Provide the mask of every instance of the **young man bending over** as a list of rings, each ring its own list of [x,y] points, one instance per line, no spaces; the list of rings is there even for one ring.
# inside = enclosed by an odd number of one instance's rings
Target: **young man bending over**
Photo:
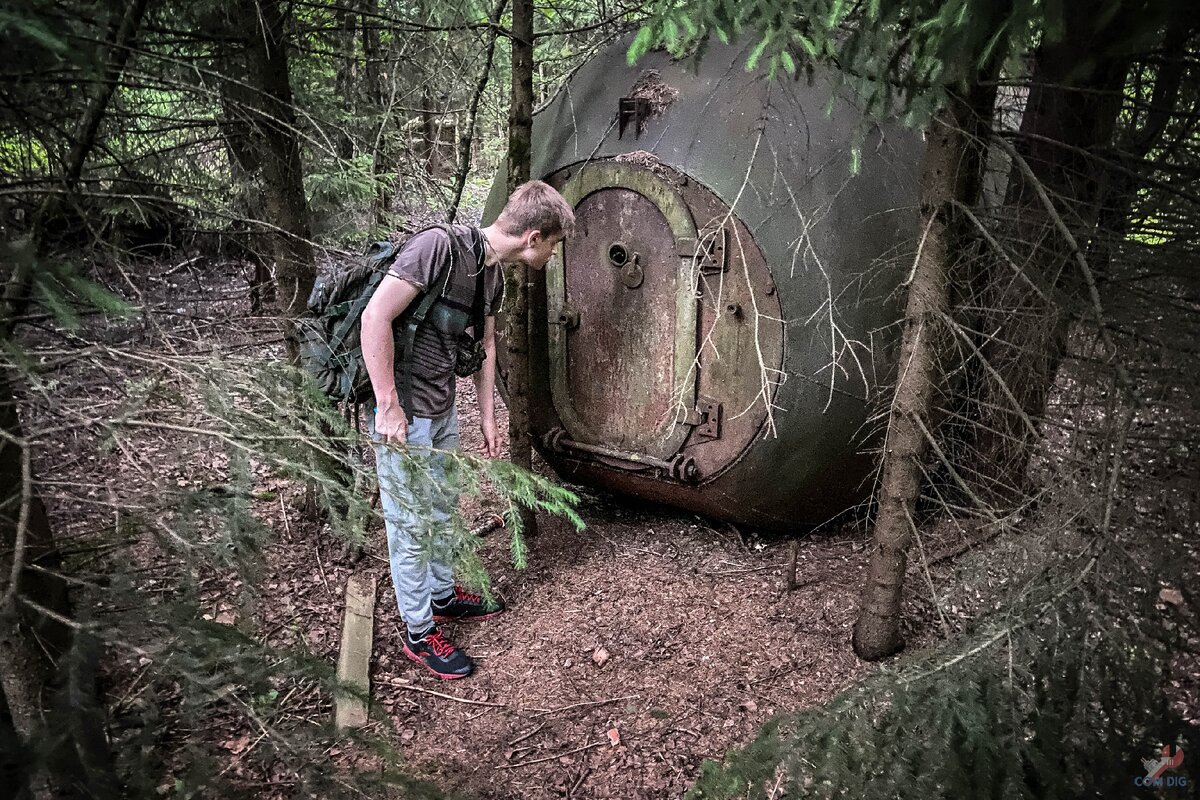
[[[377,403],[370,425],[375,448],[391,569],[399,610],[407,628],[403,645],[405,654],[443,680],[467,677],[474,663],[435,626],[435,621],[480,620],[503,612],[503,605],[487,607],[479,595],[467,592],[456,583],[443,545],[451,516],[457,512],[458,490],[446,480],[444,452],[459,449],[459,428],[455,402],[455,358],[457,333],[438,326],[448,315],[438,313],[437,303],[461,311],[472,307],[480,271],[484,270],[483,366],[474,376],[485,455],[497,458],[502,448],[494,414],[495,360],[495,316],[504,288],[501,264],[520,262],[535,270],[544,267],[557,244],[572,232],[575,214],[562,196],[545,182],[531,181],[518,187],[493,225],[480,229],[463,225],[452,226],[465,263],[454,263],[445,290],[418,329],[411,359],[411,404],[413,419],[409,423],[397,387],[403,385],[392,324],[423,292],[439,290],[438,279],[455,252],[444,229],[429,229],[408,240],[369,302],[362,316],[362,352]],[[390,445],[414,444],[408,459],[425,458],[423,477],[409,476],[404,456]],[[436,488],[428,490],[430,477]]]

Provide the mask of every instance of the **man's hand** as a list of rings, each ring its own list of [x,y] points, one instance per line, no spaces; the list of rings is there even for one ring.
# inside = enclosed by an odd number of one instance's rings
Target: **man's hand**
[[[398,404],[396,404],[377,410],[374,422],[375,431],[384,444],[402,444],[406,442],[407,436],[407,421],[403,407]]]
[[[488,458],[497,458],[501,453],[501,439],[495,422],[494,407],[496,350],[495,345],[495,317],[490,315],[485,318],[482,341],[485,353],[485,359],[481,368],[474,376],[478,407],[484,444],[482,451]]]
[[[501,454],[502,444],[499,432],[494,418],[489,416],[481,419],[481,429],[483,436],[483,446],[482,451],[484,455],[490,458],[497,458]]]

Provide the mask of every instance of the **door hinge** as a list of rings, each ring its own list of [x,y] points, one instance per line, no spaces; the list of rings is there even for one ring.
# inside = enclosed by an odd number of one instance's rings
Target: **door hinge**
[[[725,226],[716,228],[702,229],[698,234],[698,238],[680,237],[678,241],[678,253],[681,257],[694,259],[702,275],[713,275],[725,272],[728,268],[727,250],[728,232]]]
[[[686,422],[695,427],[695,434],[698,439],[708,441],[715,440],[721,437],[723,418],[723,404],[718,402],[702,401],[697,406]]]

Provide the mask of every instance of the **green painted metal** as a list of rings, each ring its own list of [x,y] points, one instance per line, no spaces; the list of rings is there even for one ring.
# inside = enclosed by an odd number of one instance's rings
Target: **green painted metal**
[[[760,349],[785,378],[748,407],[725,407],[725,416],[743,425],[750,416],[764,420],[745,444],[702,442],[694,424],[674,456],[668,445],[647,454],[662,459],[696,454],[697,464],[723,444],[721,465],[709,461],[694,486],[656,473],[545,450],[547,458],[566,479],[596,484],[738,522],[783,529],[820,522],[868,497],[881,432],[872,421],[894,374],[900,315],[900,286],[915,256],[917,233],[917,180],[923,137],[893,120],[865,120],[852,93],[829,72],[815,66],[811,79],[772,78],[744,69],[749,47],[709,45],[700,59],[674,60],[664,53],[650,53],[632,68],[625,61],[626,40],[587,63],[534,121],[533,176],[556,179],[563,190],[578,194],[561,176],[595,175],[590,187],[633,185],[643,195],[657,191],[654,176],[663,171],[684,177],[686,186],[658,180],[683,197],[695,227],[708,226],[713,209],[698,217],[699,187],[727,211],[731,232],[728,252],[741,258],[723,278],[734,286],[741,324],[722,323],[728,358],[718,359],[700,345],[702,393],[721,403],[721,381],[752,380]],[[541,438],[561,427],[586,431],[588,420],[565,420],[558,412],[574,403],[553,394],[560,354],[551,340],[557,276],[550,270],[547,283],[535,284],[531,294],[534,434]],[[653,113],[618,136],[618,101],[640,91],[652,98]],[[715,276],[701,281],[700,328],[712,325]],[[503,203],[503,181],[494,187],[484,217],[492,220]],[[678,365],[684,349],[679,335],[671,343]],[[683,252],[689,237],[673,232]]]

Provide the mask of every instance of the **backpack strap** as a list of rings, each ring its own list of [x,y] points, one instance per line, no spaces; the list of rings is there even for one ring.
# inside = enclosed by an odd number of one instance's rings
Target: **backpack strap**
[[[483,336],[484,315],[486,258],[486,245],[483,250],[484,256],[477,265],[477,271],[475,291],[472,303],[472,313],[473,339],[476,344],[482,340]],[[477,232],[482,238],[482,233]]]
[[[386,272],[380,267],[393,261],[397,250],[390,242],[380,241],[372,244],[367,250],[367,260],[371,271],[366,285],[357,298],[327,307],[323,313],[342,319],[333,329],[322,359],[323,364],[335,363],[346,370],[346,376],[341,387],[343,400],[350,400],[361,371],[365,370],[361,357],[361,347],[357,348],[346,358],[339,357],[343,343],[360,323],[362,314]]]
[[[450,224],[442,224],[434,227],[442,229],[449,239],[450,251],[450,258],[424,294],[415,309],[407,317],[401,343],[402,347],[400,377],[398,393],[407,421],[411,424],[413,417],[411,390],[413,353],[417,331],[435,302],[444,294],[455,263],[465,263],[461,245]]]
[[[354,300],[346,304],[345,315],[334,330],[329,343],[329,349],[332,354],[338,352],[343,342],[348,335],[360,321],[362,313],[382,279],[384,272],[379,270],[373,270],[362,293]],[[334,305],[330,310],[334,313],[341,313],[341,309]]]
[[[369,267],[371,271],[366,285],[357,297],[351,300],[328,306],[321,310],[323,314],[330,317],[340,317],[341,321],[333,328],[328,344],[328,352],[330,356],[339,352],[345,339],[360,322],[361,315],[382,279],[386,271],[379,268],[385,264],[390,264],[396,253],[395,247],[388,241],[378,241],[370,245],[366,254]]]

